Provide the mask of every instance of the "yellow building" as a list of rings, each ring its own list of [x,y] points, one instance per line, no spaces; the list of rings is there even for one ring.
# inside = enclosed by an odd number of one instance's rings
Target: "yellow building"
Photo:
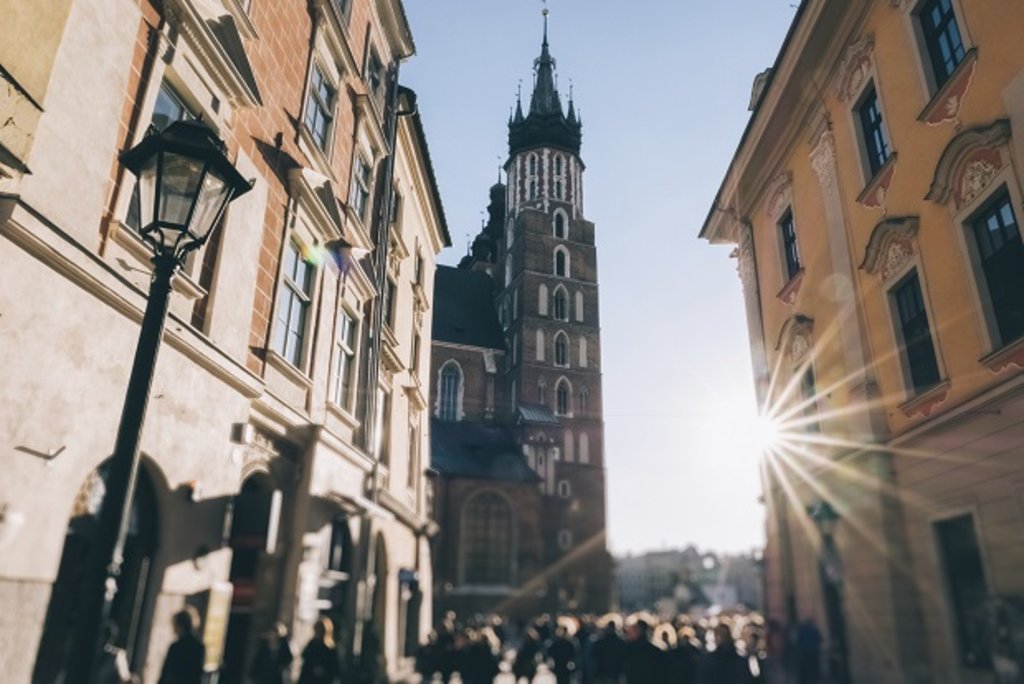
[[[1020,40],[1024,3],[969,0],[804,0],[775,63],[755,84],[753,114],[700,234],[711,243],[735,243],[746,303],[757,391],[764,411],[781,430],[762,462],[767,515],[766,594],[769,614],[781,627],[812,619],[825,634],[825,666],[855,682],[982,682],[1017,658],[1024,600],[1024,307],[1024,255],[1019,224],[1024,173],[1024,54]]]

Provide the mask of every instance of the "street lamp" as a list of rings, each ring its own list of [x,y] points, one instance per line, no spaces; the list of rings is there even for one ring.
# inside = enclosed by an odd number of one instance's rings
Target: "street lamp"
[[[822,500],[807,507],[807,513],[815,523],[822,537],[822,549],[819,561],[819,571],[823,592],[830,639],[829,657],[830,665],[830,672],[839,684],[848,684],[850,680],[845,618],[842,603],[843,568],[834,539],[835,532],[840,516],[828,501]]]
[[[226,157],[224,143],[201,121],[179,121],[147,137],[136,146],[121,155],[121,161],[138,179],[142,238],[153,250],[154,270],[131,371],[113,454],[107,467],[106,486],[83,590],[79,627],[67,670],[92,681],[96,656],[100,653],[102,628],[110,619],[123,559],[139,465],[139,444],[168,308],[172,278],[189,253],[201,247],[216,228],[228,203],[251,189],[252,182],[245,180]]]

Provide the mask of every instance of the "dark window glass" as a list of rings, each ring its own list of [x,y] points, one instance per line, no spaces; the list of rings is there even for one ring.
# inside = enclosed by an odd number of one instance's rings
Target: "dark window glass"
[[[886,162],[891,154],[889,142],[878,101],[876,89],[872,83],[868,89],[859,108],[859,114],[868,160],[872,175],[876,174]]]
[[[355,363],[355,343],[354,338],[355,322],[347,313],[341,313],[339,318],[334,385],[335,393],[333,399],[335,404],[349,409]]]
[[[309,92],[306,105],[305,124],[317,145],[322,150],[326,151],[328,145],[330,128],[335,94],[335,90],[328,81],[318,65],[314,64]]]
[[[800,387],[803,406],[804,422],[804,429],[808,432],[816,433],[820,431],[820,426],[816,419],[817,413],[817,396],[815,375],[812,368],[809,364],[801,377]]]
[[[918,276],[916,270],[893,290],[893,295],[897,308],[903,343],[914,389],[919,392],[936,384],[939,380],[939,373],[931,335],[928,317],[924,304]]]
[[[274,340],[274,349],[292,364],[298,367],[301,363],[307,313],[310,305],[310,293],[312,282],[313,266],[303,258],[297,245],[293,242],[289,242],[286,248],[284,258],[284,269],[277,314],[277,322]]]
[[[570,402],[570,391],[567,383],[563,381],[558,384],[556,391],[556,414],[565,416],[569,414],[571,409]]]
[[[944,85],[965,56],[965,49],[951,0],[926,0],[921,6],[918,12],[926,47],[933,71],[937,87]]]
[[[779,224],[783,244],[783,248],[785,256],[788,279],[792,279],[798,274],[801,269],[801,264],[796,241],[795,228],[792,211],[788,209]]]
[[[555,291],[554,300],[554,315],[555,319],[564,321],[568,320],[568,312],[567,295],[564,290],[559,289]]]
[[[441,375],[439,411],[439,419],[447,421],[458,421],[458,398],[461,382],[461,374],[455,363],[450,363],[443,368]]]
[[[972,224],[980,261],[985,277],[992,309],[1002,344],[1007,344],[1024,334],[1024,248],[1009,194],[1004,190],[977,215]]]
[[[367,223],[371,180],[371,166],[358,155],[355,159],[355,167],[352,177],[352,184],[350,194],[350,204],[352,208],[363,223]]]
[[[558,334],[555,339],[555,365],[560,366],[568,366],[568,338],[563,334]]]
[[[381,392],[381,419],[380,452],[379,460],[382,465],[386,466],[390,466],[390,445],[391,433],[392,395],[388,392]]]
[[[381,305],[384,307],[385,322],[390,328],[394,329],[394,323],[396,308],[395,296],[396,290],[396,285],[394,281],[388,278],[385,285],[384,292],[384,298]]]
[[[555,215],[555,237],[559,239],[563,239],[566,237],[565,224],[565,218],[563,214],[559,213]]]
[[[559,250],[555,254],[555,275],[563,277],[567,277],[567,263],[565,251]]]
[[[970,667],[988,667],[990,660],[986,640],[987,624],[985,609],[989,594],[980,552],[971,514],[935,523],[935,527],[954,619],[954,627],[957,633],[957,642],[960,646],[962,662]]]
[[[384,68],[378,55],[375,50],[371,50],[367,65],[366,80],[372,94],[379,104],[383,103],[384,89]]]
[[[467,584],[494,585],[510,585],[512,581],[512,565],[514,537],[512,525],[512,514],[510,506],[499,494],[486,492],[474,496],[465,507],[462,519],[464,534],[464,579]]]

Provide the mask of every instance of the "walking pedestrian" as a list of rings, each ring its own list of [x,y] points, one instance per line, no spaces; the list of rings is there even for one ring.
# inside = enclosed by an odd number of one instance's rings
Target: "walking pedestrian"
[[[199,620],[198,612],[191,606],[187,606],[172,616],[172,626],[177,638],[168,649],[161,672],[159,684],[201,684],[205,657],[205,647],[195,634]]]
[[[649,640],[650,626],[642,617],[627,625],[627,640],[625,652],[625,671],[627,684],[654,684],[667,681],[667,656],[663,650]]]
[[[601,635],[594,643],[595,679],[596,684],[620,684],[624,673],[625,653],[625,643],[618,631],[618,626],[613,619],[608,619],[605,624]]]
[[[517,684],[524,678],[528,684],[533,680],[537,670],[537,660],[542,646],[539,633],[532,627],[528,627],[519,648],[516,652],[512,668]]]
[[[731,629],[731,624],[720,622],[714,627],[715,649],[704,654],[702,666],[702,684],[749,684],[751,680],[750,668],[746,659],[738,653]]]
[[[576,668],[576,647],[569,635],[568,629],[561,625],[556,628],[555,636],[547,650],[547,654],[552,662],[552,668],[557,684],[568,684]]]
[[[254,684],[283,684],[290,681],[288,670],[293,660],[293,654],[287,639],[287,629],[283,623],[278,622],[261,637],[258,647],[250,668],[250,678]]]
[[[314,625],[314,635],[302,652],[302,666],[298,684],[337,684],[340,680],[340,666],[337,649],[333,637],[333,623],[328,617],[321,617]]]

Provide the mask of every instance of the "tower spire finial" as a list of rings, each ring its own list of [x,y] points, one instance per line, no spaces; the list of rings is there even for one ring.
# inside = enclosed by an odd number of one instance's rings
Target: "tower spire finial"
[[[543,0],[544,4],[544,8],[542,11],[544,27],[543,36],[543,41],[542,45],[547,48],[548,44],[548,20],[549,10],[547,6],[547,0]]]

